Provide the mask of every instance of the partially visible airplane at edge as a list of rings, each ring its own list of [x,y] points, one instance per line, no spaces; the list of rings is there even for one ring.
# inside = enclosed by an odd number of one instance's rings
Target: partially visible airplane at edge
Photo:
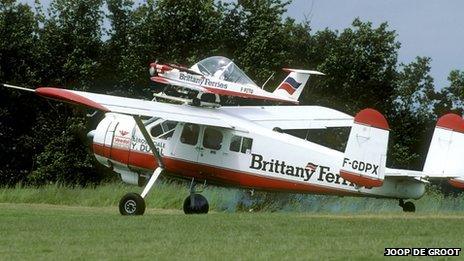
[[[259,190],[399,199],[403,211],[415,212],[415,204],[407,199],[417,199],[424,195],[426,184],[435,179],[444,179],[457,188],[464,189],[464,120],[461,116],[449,113],[438,119],[424,166],[422,171],[388,168],[386,164],[389,132],[388,122],[382,114],[372,109],[363,109],[353,117],[342,112],[319,106],[221,106],[213,107],[184,104],[173,104],[49,87],[33,89],[4,84],[5,87],[32,92],[43,97],[79,105],[104,112],[105,116],[94,130],[88,133],[93,143],[93,152],[98,162],[110,168],[120,175],[123,182],[144,187],[142,193],[129,193],[122,197],[119,204],[119,210],[122,215],[142,215],[146,207],[144,200],[160,175],[190,180],[189,194],[184,201],[183,209],[186,214],[209,212],[208,200],[197,192],[197,184],[213,184]],[[334,127],[351,127],[345,151],[339,151],[313,142],[310,137],[300,138],[287,134],[284,130],[305,130],[314,129],[323,130]],[[298,70],[291,70],[290,77],[302,85],[295,87],[295,102],[301,93],[308,75]],[[230,91],[236,82],[228,82],[224,79]],[[282,84],[277,88],[288,91]],[[208,68],[212,75],[217,74]],[[170,70],[159,69],[165,73]],[[292,81],[283,80],[290,85]],[[300,80],[303,74],[306,80]],[[184,71],[177,71],[178,76]]]
[[[250,99],[256,99],[294,104],[298,104],[298,99],[302,92],[306,83],[311,75],[325,75],[318,71],[283,68],[283,70],[290,73],[287,76],[272,93],[264,90],[264,86],[267,82],[261,87],[255,83],[232,61],[225,57],[217,56],[213,56],[200,61],[189,68],[184,67],[172,64],[164,64],[152,63],[149,70],[152,81],[169,86],[175,86],[196,92],[196,97],[191,97],[193,101],[197,104],[201,101],[213,103],[220,103],[220,97],[225,95],[245,98]]]

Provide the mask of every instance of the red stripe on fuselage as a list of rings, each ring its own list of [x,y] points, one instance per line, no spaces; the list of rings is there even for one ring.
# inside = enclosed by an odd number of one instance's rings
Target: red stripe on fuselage
[[[164,156],[163,161],[168,171],[175,175],[187,178],[194,177],[200,179],[205,179],[227,185],[232,185],[236,186],[266,190],[283,191],[324,194],[347,195],[359,195],[358,193],[351,191],[322,186],[313,184],[287,180],[265,176],[259,174],[239,171],[193,162],[183,160]],[[116,158],[123,160],[117,162],[127,165],[145,169],[154,170],[158,165],[153,155],[136,151],[130,151],[128,159],[124,162],[125,156],[116,156],[119,154],[125,155],[129,152],[123,149],[115,148],[111,148],[111,159],[116,160]],[[99,153],[106,151],[107,148],[100,144],[93,143],[94,154],[107,157]]]

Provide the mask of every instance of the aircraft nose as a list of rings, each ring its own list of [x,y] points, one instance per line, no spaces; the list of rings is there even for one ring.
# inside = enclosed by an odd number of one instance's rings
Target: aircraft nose
[[[152,75],[152,77],[156,75],[156,70],[154,66],[151,66],[149,69],[149,73],[151,77]]]

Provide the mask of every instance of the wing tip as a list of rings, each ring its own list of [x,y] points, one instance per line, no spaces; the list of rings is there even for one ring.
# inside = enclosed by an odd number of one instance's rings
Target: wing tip
[[[110,112],[110,110],[104,106],[98,103],[76,93],[65,89],[56,88],[52,87],[40,87],[35,89],[35,93],[40,96],[48,98],[55,99],[70,103],[83,105],[91,108],[99,110],[105,112]]]

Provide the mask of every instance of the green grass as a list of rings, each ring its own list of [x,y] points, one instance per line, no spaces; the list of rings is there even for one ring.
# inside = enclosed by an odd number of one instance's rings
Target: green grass
[[[459,214],[375,214],[353,215],[314,214],[290,212],[286,213],[224,213],[216,212],[206,215],[185,215],[179,210],[170,210],[150,209],[146,215],[138,217],[122,217],[111,207],[91,207],[61,206],[41,204],[19,204],[1,203],[0,208],[0,260],[34,259],[48,260],[65,259],[92,260],[110,259],[127,260],[139,259],[154,260],[176,259],[209,260],[281,260],[361,259],[370,260],[383,258],[384,247],[462,247],[462,232],[464,228],[464,216]]]
[[[398,213],[402,212],[397,200],[386,199],[364,198],[293,194],[271,193],[257,193],[252,198],[243,190],[222,188],[211,186],[206,188],[202,194],[206,196],[210,204],[210,209],[219,212],[236,212],[253,210],[255,212],[285,212],[338,213]],[[50,185],[39,188],[24,187],[10,188],[0,188],[0,203],[26,203],[99,207],[113,207],[117,213],[116,207],[121,197],[128,192],[141,192],[142,188],[115,183],[98,186],[94,188],[72,188],[55,185]],[[181,209],[183,201],[188,194],[188,183],[180,183],[163,181],[155,184],[147,199],[147,207],[163,209]],[[456,197],[445,197],[437,191],[432,189],[423,198],[414,201],[418,213],[464,213],[464,194]]]

